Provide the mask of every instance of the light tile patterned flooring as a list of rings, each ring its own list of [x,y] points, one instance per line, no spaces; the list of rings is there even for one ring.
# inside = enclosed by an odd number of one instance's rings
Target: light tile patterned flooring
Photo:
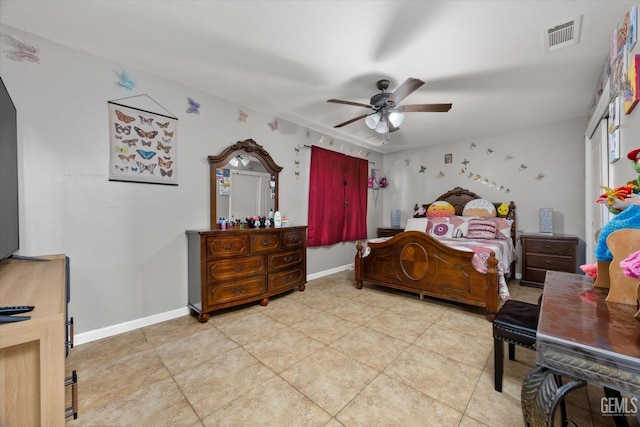
[[[520,384],[535,362],[535,353],[518,347],[515,362],[505,360],[503,393],[494,392],[492,328],[480,309],[449,303],[365,284],[362,290],[355,289],[352,270],[309,281],[304,292],[294,290],[273,299],[264,307],[256,303],[214,314],[208,323],[200,324],[190,315],[73,348],[67,360],[67,372],[76,369],[79,375],[79,419],[66,422],[70,426],[355,426],[485,426],[508,427],[523,425],[520,404]],[[614,426],[612,419],[600,416],[600,388],[591,387],[573,392],[569,399],[568,414],[581,426]],[[509,284],[512,298],[536,303],[540,290],[521,286],[514,280]]]

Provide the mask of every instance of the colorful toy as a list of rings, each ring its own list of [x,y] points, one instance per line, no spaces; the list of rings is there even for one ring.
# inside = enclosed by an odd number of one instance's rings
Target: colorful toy
[[[431,204],[427,209],[426,216],[429,218],[443,217],[447,217],[455,215],[455,210],[454,206],[447,202],[443,201],[436,201]]]
[[[509,211],[509,206],[505,204],[501,204],[497,209],[497,212],[498,216],[502,217],[506,217],[508,215]]]

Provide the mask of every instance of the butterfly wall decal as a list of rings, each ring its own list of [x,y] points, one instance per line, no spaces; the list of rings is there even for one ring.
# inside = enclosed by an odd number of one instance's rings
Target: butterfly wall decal
[[[142,138],[153,139],[158,133],[158,131],[145,131],[137,127],[134,127],[134,128],[139,136]]]
[[[162,143],[158,141],[157,145],[157,149],[160,150],[161,150],[168,154],[169,152],[172,148],[172,146],[163,145]]]
[[[124,70],[117,74],[119,80],[115,83],[119,86],[127,90],[132,91],[134,90],[136,84],[135,83]]]
[[[148,160],[155,156],[157,152],[153,151],[147,151],[139,149],[138,148],[137,152],[143,159]]]
[[[120,139],[120,140],[124,137],[121,135],[116,135],[115,137],[116,139]]]
[[[133,167],[132,165],[131,170],[132,172],[136,172],[138,169],[137,167]]]
[[[421,165],[420,168],[419,173],[425,173],[426,169],[427,168],[423,165]]]
[[[116,115],[118,119],[126,124],[131,123],[129,122],[135,121],[135,118],[127,115],[118,110],[115,110]]]
[[[116,165],[115,166],[116,171],[123,172],[127,172],[129,168],[128,166],[123,167]]]
[[[36,54],[37,50],[36,48],[28,44],[23,42],[19,39],[5,34],[0,33],[0,40],[12,47],[6,55],[7,58],[18,62],[22,62],[26,61],[31,62],[38,63],[40,62],[39,58]]]
[[[136,142],[140,140],[136,139],[129,139],[127,140],[123,140],[122,142],[123,144],[127,144],[129,147],[134,146],[136,146]]]
[[[115,123],[115,129],[116,133],[121,134],[129,135],[131,131],[131,126],[122,126],[118,123]]]
[[[142,140],[141,142],[143,147],[145,146],[149,146],[149,147],[151,146],[151,142],[153,141],[146,141]]]
[[[145,170],[149,171],[153,176],[154,174],[154,170],[157,165],[156,164],[152,164],[146,165],[143,163],[138,161],[137,164],[139,168],[139,173],[142,174]]]
[[[278,121],[277,119],[272,122],[269,122],[267,123],[269,127],[271,130],[272,131],[278,130]]]
[[[127,153],[128,151],[128,146],[114,146],[116,152]]]
[[[545,176],[541,171],[535,178],[537,180],[542,180]]]
[[[247,113],[242,110],[238,110],[239,113],[237,121],[240,122],[246,122],[247,117],[248,117]]]
[[[160,168],[161,176],[166,176],[171,177],[173,173],[173,169],[166,171]]]
[[[140,120],[142,124],[145,124],[152,125],[152,123],[154,119],[152,118],[146,118],[140,115],[139,116]]]
[[[164,130],[164,135],[168,137],[173,137],[175,131],[169,132],[166,130]]]
[[[441,170],[438,175],[437,174],[436,179],[440,179],[446,176],[445,175]]]
[[[188,106],[186,112],[192,114],[199,114],[199,112],[200,104],[191,98],[189,96],[188,101]]]
[[[173,162],[174,161],[165,161],[161,158],[159,158],[158,161],[158,165],[162,168],[170,168]]]
[[[135,154],[128,155],[128,156],[121,154],[117,156],[125,163],[133,161],[135,158]]]
[[[162,137],[162,141],[166,144],[170,143],[172,138],[168,138]]]
[[[156,122],[156,125],[161,128],[164,129],[166,129],[170,123],[171,122],[159,123],[161,122]]]

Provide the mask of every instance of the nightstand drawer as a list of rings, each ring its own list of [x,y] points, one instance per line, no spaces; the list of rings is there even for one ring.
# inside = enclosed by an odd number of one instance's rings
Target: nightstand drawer
[[[528,254],[527,259],[527,267],[546,269],[544,270],[564,271],[574,273],[575,271],[575,261],[572,257],[552,256],[544,254]]]
[[[555,240],[529,239],[526,244],[527,253],[542,253],[550,255],[566,255],[572,253],[576,245],[574,241],[564,240]]]

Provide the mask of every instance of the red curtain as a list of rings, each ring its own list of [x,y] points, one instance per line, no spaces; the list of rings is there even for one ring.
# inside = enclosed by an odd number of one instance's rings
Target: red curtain
[[[331,245],[339,242],[366,238],[367,179],[368,169],[368,161],[351,157],[336,152],[313,146],[311,154],[308,223],[308,238],[307,242],[310,247]]]
[[[342,231],[342,241],[351,241],[367,238],[367,228],[366,224],[367,210],[367,201],[368,161],[350,156],[345,156],[343,166],[345,181],[345,207]]]

